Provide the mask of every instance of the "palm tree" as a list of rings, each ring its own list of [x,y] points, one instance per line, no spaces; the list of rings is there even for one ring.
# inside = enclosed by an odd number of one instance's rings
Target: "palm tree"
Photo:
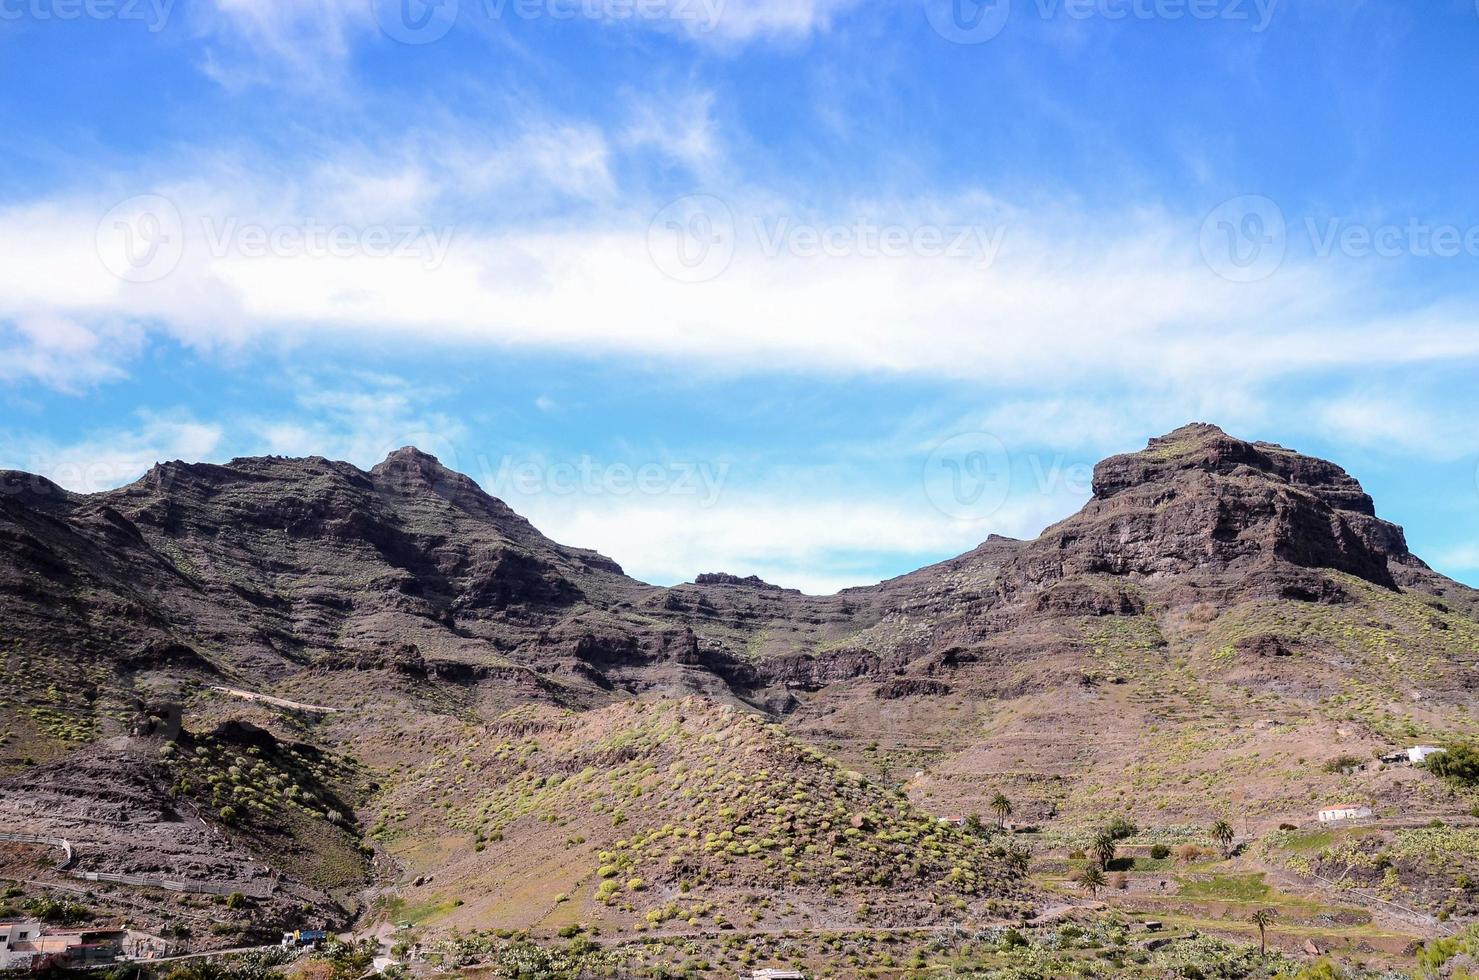
[[[1009,847],[1006,853],[1005,858],[1008,868],[1020,876],[1026,876],[1030,867],[1032,851],[1024,847]]]
[[[1273,923],[1278,913],[1273,909],[1265,908],[1255,911],[1250,918],[1253,924],[1257,926],[1260,935],[1261,955],[1266,955],[1267,951],[1266,938],[1266,929]]]
[[[1102,869],[1107,871],[1117,852],[1117,843],[1113,835],[1107,831],[1102,831],[1095,837],[1091,846],[1094,853]]]
[[[1215,822],[1210,831],[1212,837],[1221,847],[1224,859],[1230,855],[1231,845],[1235,835],[1233,827],[1225,820],[1220,819]]]
[[[1003,793],[998,792],[990,802],[990,807],[997,816],[998,820],[998,826],[1004,828],[1006,818],[1012,814],[1012,805],[1009,799]]]
[[[1091,894],[1091,897],[1097,897],[1097,892],[1107,885],[1107,878],[1101,869],[1091,864],[1085,867],[1076,880],[1078,884]]]

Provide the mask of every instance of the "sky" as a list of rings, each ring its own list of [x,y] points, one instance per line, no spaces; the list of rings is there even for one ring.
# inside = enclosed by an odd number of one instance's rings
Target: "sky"
[[[255,454],[319,455],[367,466],[411,443],[475,478],[560,542],[602,550],[643,580],[666,584],[726,570],[820,593],[873,582],[970,549],[991,533],[1029,538],[1089,500],[1092,464],[1193,420],[1336,460],[1354,474],[1432,566],[1479,586],[1479,121],[1479,2],[1324,0],[208,0],[0,0],[0,463],[91,492],[134,481],[156,460],[218,461]]]

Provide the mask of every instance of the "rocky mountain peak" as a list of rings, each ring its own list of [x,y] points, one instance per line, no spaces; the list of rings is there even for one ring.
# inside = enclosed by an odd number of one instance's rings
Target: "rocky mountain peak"
[[[731,573],[717,572],[713,573],[702,573],[696,577],[694,584],[702,586],[731,586],[746,587],[764,591],[783,592],[796,592],[768,582],[755,575],[742,577]]]
[[[1095,467],[1093,486],[1095,498],[1105,500],[1129,490],[1150,485],[1168,485],[1191,473],[1247,481],[1265,481],[1310,493],[1330,508],[1374,517],[1374,504],[1357,481],[1335,463],[1300,454],[1273,443],[1246,441],[1229,435],[1216,425],[1195,422],[1149,441],[1145,451],[1108,458]]]
[[[438,458],[413,446],[407,446],[393,452],[368,472],[372,480],[378,487],[416,496],[430,492],[457,503],[486,506],[493,501],[473,479],[444,465]]]
[[[1353,477],[1338,465],[1270,443],[1241,440],[1212,425],[1198,422],[1150,440],[1143,451],[1107,458],[1094,469],[1093,498],[1080,513],[1050,529],[1026,550],[1026,579],[1039,582],[1077,573],[1102,573],[1160,578],[1189,574],[1250,574],[1252,568],[1267,583],[1269,562],[1298,567],[1337,569],[1390,588],[1394,583],[1392,567],[1421,565],[1409,554],[1402,529],[1376,517],[1372,500]]]

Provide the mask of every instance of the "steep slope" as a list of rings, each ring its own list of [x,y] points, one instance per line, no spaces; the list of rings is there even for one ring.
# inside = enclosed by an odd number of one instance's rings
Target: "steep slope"
[[[813,921],[836,885],[867,924],[961,912],[983,920],[1021,899],[997,856],[928,824],[928,815],[984,813],[998,791],[1012,798],[1015,819],[1071,834],[1118,811],[1165,828],[1236,814],[1245,833],[1303,820],[1334,797],[1370,804],[1382,814],[1458,815],[1473,804],[1423,771],[1375,765],[1380,750],[1479,735],[1472,707],[1479,680],[1479,594],[1429,570],[1351,476],[1333,464],[1194,424],[1099,465],[1090,504],[1031,542],[994,537],[968,554],[875,586],[814,598],[727,573],[666,590],[632,580],[609,558],[552,542],[473,482],[410,448],[368,471],[320,459],[241,459],[224,466],[165,463],[128,488],[82,497],[25,474],[0,474],[0,649],[6,657],[0,754],[0,828],[86,839],[79,866],[130,874],[220,875],[232,865],[276,883],[257,920],[307,905],[325,922],[346,917],[373,881],[383,913],[455,922],[475,913],[520,926],[578,914],[630,926],[697,888],[706,916],[738,912],[733,896],[800,887],[786,922]],[[900,850],[927,837],[919,871],[901,875]],[[652,883],[606,903],[600,880]],[[867,844],[835,840],[839,806]],[[142,848],[130,820],[179,844]],[[749,711],[770,717],[789,737],[739,720]],[[508,869],[527,868],[524,891],[498,883]],[[846,778],[815,752],[837,757],[867,779]],[[798,845],[759,830],[780,819]],[[554,852],[546,889],[533,873]],[[757,836],[733,855],[742,824]],[[1326,763],[1372,759],[1363,771]]]
[[[376,752],[410,763],[396,791],[385,796],[374,834],[402,862],[401,901],[386,903],[387,915],[404,914],[404,901],[441,910],[446,925],[552,928],[580,921],[688,932],[737,924],[826,928],[1015,919],[1033,908],[1017,873],[978,835],[944,825],[859,773],[847,772],[754,715],[692,698],[622,704],[576,715],[529,708],[497,719],[483,729],[432,734],[411,751],[386,743]]]
[[[1109,809],[1152,810],[1162,818],[1198,821],[1232,811],[1260,824],[1307,816],[1328,797],[1353,795],[1393,811],[1439,807],[1447,789],[1408,770],[1359,779],[1323,772],[1321,761],[1351,754],[1363,759],[1409,741],[1469,737],[1477,731],[1471,708],[1479,673],[1479,638],[1474,591],[1437,575],[1408,551],[1400,528],[1376,518],[1371,500],[1341,468],[1267,444],[1242,442],[1209,425],[1192,425],[1151,442],[1145,451],[1104,461],[1096,470],[1093,501],[1031,543],[995,539],[968,555],[852,596],[881,600],[880,622],[849,641],[893,668],[894,677],[822,690],[791,716],[791,725],[854,759],[922,773],[910,790],[936,807],[979,812],[999,789],[1015,796],[1025,819],[1088,818]]]

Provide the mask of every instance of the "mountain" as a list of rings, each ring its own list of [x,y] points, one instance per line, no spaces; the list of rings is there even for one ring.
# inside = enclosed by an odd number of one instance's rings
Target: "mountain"
[[[368,471],[325,459],[241,458],[223,466],[166,462],[129,487],[84,497],[30,474],[0,473],[0,647],[6,658],[0,767],[0,830],[68,837],[80,870],[254,885],[238,931],[264,934],[304,914],[339,924],[356,915],[516,927],[605,920],[616,928],[734,919],[766,891],[791,895],[774,920],[805,924],[826,916],[854,925],[1017,917],[1042,898],[1012,872],[1008,854],[934,818],[988,811],[997,792],[1012,799],[1014,821],[1069,836],[1116,813],[1169,829],[1236,814],[1242,834],[1303,822],[1335,794],[1390,812],[1461,813],[1466,803],[1421,769],[1375,768],[1355,776],[1324,763],[1479,734],[1472,709],[1479,672],[1479,594],[1426,567],[1351,475],[1332,463],[1192,424],[1097,466],[1090,503],[1031,542],[994,537],[965,555],[874,586],[816,598],[728,572],[665,589],[632,580],[613,559],[553,542],[467,477],[408,447]],[[189,909],[116,885],[104,899],[178,918]]]

